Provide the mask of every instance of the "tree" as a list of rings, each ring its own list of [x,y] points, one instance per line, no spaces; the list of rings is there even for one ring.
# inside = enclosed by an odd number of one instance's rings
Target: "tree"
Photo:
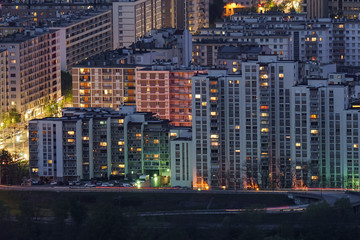
[[[3,176],[6,176],[6,174],[2,174],[5,172],[6,173],[9,165],[12,160],[12,156],[11,155],[7,150],[3,149],[0,152],[0,184],[4,183],[3,182],[2,180]]]

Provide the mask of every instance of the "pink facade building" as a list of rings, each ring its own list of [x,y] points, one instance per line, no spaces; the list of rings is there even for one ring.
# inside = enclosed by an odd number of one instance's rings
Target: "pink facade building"
[[[192,126],[192,115],[191,79],[199,70],[168,70],[164,67],[156,67],[152,69],[143,69],[136,72],[136,98],[137,111],[144,112],[152,112],[157,113],[158,116],[163,119],[169,119],[174,126]]]

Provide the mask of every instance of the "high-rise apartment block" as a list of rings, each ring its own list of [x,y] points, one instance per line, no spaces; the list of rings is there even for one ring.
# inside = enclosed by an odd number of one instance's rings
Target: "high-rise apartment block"
[[[243,42],[250,43],[255,43],[261,46],[267,46],[271,49],[272,53],[278,55],[282,60],[317,61],[324,63],[335,63],[340,66],[360,66],[360,55],[357,49],[360,43],[360,39],[358,35],[360,28],[360,20],[333,19],[327,18],[312,20],[307,20],[305,14],[283,13],[269,13],[262,14],[236,14],[230,17],[230,20],[216,23],[216,28],[206,29],[201,30],[199,35],[193,35],[193,55],[194,63],[198,65],[214,64],[216,61],[217,49],[222,45],[235,45]]]
[[[157,114],[161,119],[169,119],[174,126],[192,126],[192,87],[191,80],[193,76],[202,71],[198,70],[184,69],[170,69],[165,66],[154,66],[150,69],[146,68],[136,71],[136,102],[137,110],[143,112],[152,112]]]
[[[209,0],[185,0],[185,4],[186,28],[192,33],[196,33],[199,29],[209,27]]]
[[[8,85],[7,81],[8,77],[8,53],[6,49],[0,49],[0,114],[7,112],[9,110],[8,107],[9,106],[7,97],[8,95]]]
[[[64,71],[70,71],[74,65],[90,57],[105,51],[112,49],[113,40],[112,39],[112,13],[111,9],[106,11],[98,12],[87,12],[81,15],[71,15],[58,19],[55,21],[51,22],[50,29],[59,30],[59,37],[61,52],[61,69]]]
[[[49,100],[55,100],[61,96],[60,48],[59,39],[59,32],[52,30],[48,31],[45,29],[37,29],[33,30],[28,30],[21,33],[6,36],[0,40],[0,48],[7,48],[8,56],[8,73],[7,77],[8,95],[8,109],[12,108],[16,108],[19,113],[24,114],[25,119],[34,118],[43,112],[42,108],[44,103]]]
[[[82,65],[78,65],[72,69],[73,87],[73,106],[85,108],[92,107],[105,107],[118,109],[120,105],[135,105],[136,88],[135,75],[135,67],[132,65],[123,65],[119,64],[115,65],[105,65],[103,61],[101,65],[95,64],[93,66],[91,60]]]
[[[130,107],[119,113],[112,109],[100,108],[71,108],[63,110],[63,117],[57,118],[47,118],[39,120],[33,120],[29,122],[29,135],[30,169],[32,177],[36,178],[40,177],[58,181],[101,178],[124,178],[124,176],[139,176],[144,174],[152,176],[157,176],[155,185],[166,185],[170,183],[170,160],[169,125],[167,120],[160,120],[153,117],[152,113],[134,113],[134,107]]]

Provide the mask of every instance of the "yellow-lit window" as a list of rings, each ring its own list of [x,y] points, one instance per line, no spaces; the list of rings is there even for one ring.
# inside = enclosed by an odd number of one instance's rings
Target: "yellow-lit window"
[[[75,139],[68,139],[68,142],[71,143],[75,142]]]
[[[52,164],[52,160],[48,160],[48,164]]]
[[[358,144],[354,144],[353,146],[354,148],[358,148]]]
[[[318,176],[312,176],[311,179],[314,180],[318,180]]]
[[[268,128],[261,128],[261,132],[268,132],[269,131]]]
[[[211,116],[217,116],[217,112],[211,112]]]
[[[137,139],[141,138],[141,133],[137,133],[136,136]]]
[[[208,104],[206,102],[202,102],[202,106],[206,106]]]
[[[103,170],[107,169],[107,167],[108,166],[104,165],[102,166],[101,167],[102,171]]]
[[[196,99],[200,99],[201,97],[201,95],[200,94],[196,94],[195,97]]]
[[[122,152],[123,152],[123,148],[119,148],[119,151]]]
[[[219,91],[216,89],[211,89],[210,92],[213,93],[217,93]]]
[[[262,104],[261,109],[268,109],[268,106],[267,105],[263,105]]]
[[[311,117],[311,119],[317,119],[319,117],[315,114],[312,114]]]
[[[280,51],[280,55],[283,55],[283,51]]]
[[[170,136],[175,137],[177,136],[177,133],[170,133]]]
[[[114,175],[118,175],[119,172],[117,171],[112,171],[112,173],[110,174]]]
[[[74,135],[76,133],[73,131],[68,131],[68,133],[67,131],[68,135]]]
[[[301,143],[296,143],[296,147],[301,147]]]
[[[100,142],[100,146],[107,146],[107,142]]]
[[[137,148],[137,151],[140,152],[143,150],[141,148]]]
[[[124,141],[118,141],[118,145],[124,145]]]
[[[344,27],[342,23],[341,25],[340,23],[339,28],[343,28]]]
[[[264,70],[264,68],[265,67],[261,66],[260,65],[259,70]]]
[[[38,168],[33,168],[30,170],[34,173],[37,173],[38,172]]]
[[[296,166],[296,169],[299,170],[301,169],[301,166]]]
[[[131,146],[130,151],[134,151],[134,148],[132,147]]]
[[[342,54],[341,57],[342,61],[344,58],[344,56]]]
[[[234,67],[232,71],[235,72],[239,69]]]
[[[10,63],[15,64],[16,64],[16,60],[12,59],[14,60],[10,60]]]
[[[311,132],[311,134],[318,134],[318,130],[313,129],[309,132]]]
[[[155,144],[159,144],[159,140],[158,139],[154,139],[153,143]]]
[[[211,138],[213,139],[217,139],[218,137],[218,135],[216,134],[211,134]]]
[[[124,119],[119,119],[118,122],[119,123],[121,124],[124,123]]]
[[[261,113],[261,117],[268,117],[268,113]]]
[[[236,63],[234,60],[233,65],[237,65],[237,61]]]
[[[211,142],[211,146],[218,146],[218,142]]]
[[[125,168],[125,164],[119,164],[118,167],[121,168]]]
[[[261,82],[260,85],[263,86],[268,86],[268,82]]]
[[[238,125],[234,127],[236,128],[234,129],[240,129],[240,126]]]
[[[155,154],[154,153],[153,158],[159,158],[159,154]]]
[[[320,43],[322,40],[321,36],[319,39]]]
[[[260,78],[263,79],[267,79],[268,77],[268,75],[267,74],[264,74],[260,75]]]
[[[312,37],[311,40],[312,41],[314,42],[318,39],[316,37]]]
[[[216,97],[211,97],[210,100],[215,101],[219,99]]]
[[[279,76],[279,78],[284,78],[284,74],[282,73],[280,73]]]
[[[234,151],[237,152],[239,153],[241,151],[238,149]]]

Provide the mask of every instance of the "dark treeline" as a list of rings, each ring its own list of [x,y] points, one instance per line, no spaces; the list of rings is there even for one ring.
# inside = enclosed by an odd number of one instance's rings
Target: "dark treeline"
[[[153,240],[169,239],[173,240],[182,239],[197,239],[255,240],[259,239],[276,240],[339,239],[360,239],[359,225],[360,221],[360,216],[356,215],[349,201],[345,199],[338,200],[333,208],[325,203],[311,204],[304,213],[274,214],[269,214],[259,211],[249,211],[238,215],[216,216],[181,216],[141,217],[134,211],[132,203],[118,199],[108,202],[101,202],[89,204],[93,199],[81,199],[76,197],[66,198],[59,197],[49,203],[41,200],[35,201],[25,198],[20,201],[16,210],[0,202],[0,223],[1,239],[55,239],[77,239],[96,240],[101,239],[105,240],[116,239],[142,239]]]

